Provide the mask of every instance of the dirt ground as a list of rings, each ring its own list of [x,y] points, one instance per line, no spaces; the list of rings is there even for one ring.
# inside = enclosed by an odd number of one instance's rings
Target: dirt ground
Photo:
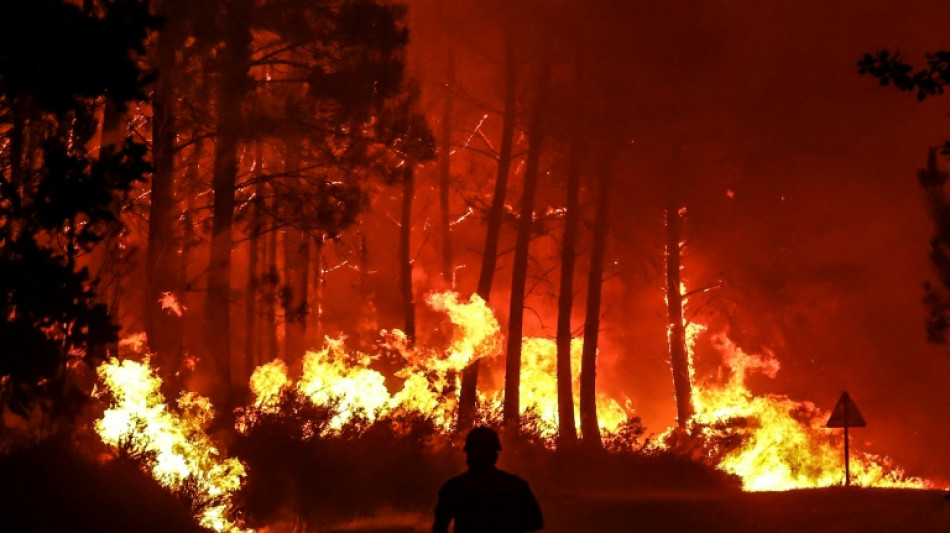
[[[545,516],[545,533],[613,532],[784,533],[950,533],[950,492],[938,491],[845,488],[840,487],[772,493],[698,492],[650,492],[598,494],[537,494]],[[390,533],[413,533],[430,531],[429,514],[423,511],[403,512],[383,509],[375,516],[360,517],[331,528],[333,532]]]

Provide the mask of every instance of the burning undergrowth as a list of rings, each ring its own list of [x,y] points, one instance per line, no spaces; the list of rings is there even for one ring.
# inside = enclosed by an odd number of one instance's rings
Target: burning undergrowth
[[[292,366],[278,359],[257,368],[250,379],[251,403],[236,411],[236,434],[225,455],[205,432],[214,413],[208,400],[190,393],[181,394],[175,408],[167,405],[159,390],[160,382],[146,362],[112,360],[98,369],[112,402],[95,427],[105,444],[125,450],[166,487],[188,498],[201,525],[221,532],[280,523],[329,525],[334,520],[370,515],[383,504],[395,509],[428,510],[440,483],[457,472],[462,462],[454,419],[461,370],[475,360],[498,356],[501,344],[500,326],[490,310],[477,295],[464,302],[451,292],[429,296],[427,303],[451,322],[452,334],[445,347],[434,348],[412,343],[399,331],[383,332],[375,354],[347,348],[345,339],[331,339]],[[672,430],[651,439],[628,403],[601,395],[597,403],[606,454],[554,450],[558,424],[554,342],[546,339],[524,339],[519,438],[506,442],[502,461],[550,491],[597,487],[618,490],[641,488],[742,488],[749,491],[782,490],[840,484],[843,479],[840,436],[822,427],[828,416],[811,404],[776,395],[753,395],[743,383],[747,374],[754,371],[774,377],[780,366],[774,357],[747,355],[723,333],[712,334],[690,326],[690,344],[707,339],[721,356],[728,378],[693,390],[694,413],[684,430]],[[857,454],[852,477],[857,485],[885,487],[926,487],[924,480],[908,478],[886,458]],[[502,392],[488,389],[479,392],[477,423],[502,428]],[[402,364],[392,377],[376,369],[380,357],[398,358]],[[576,393],[581,340],[572,345]]]
[[[833,486],[844,483],[843,440],[840,432],[825,428],[829,414],[808,401],[796,401],[782,395],[772,394],[755,395],[747,388],[745,381],[748,374],[755,371],[774,379],[781,365],[773,354],[757,355],[747,354],[723,332],[707,334],[713,347],[721,356],[728,378],[696,388],[693,400],[696,412],[690,420],[686,431],[668,431],[660,440],[661,446],[672,448],[741,478],[744,491],[776,491]],[[932,485],[925,480],[907,476],[890,458],[859,452],[851,461],[851,484],[868,487],[926,488]]]
[[[177,409],[169,408],[160,390],[161,381],[146,362],[113,359],[99,367],[98,372],[112,401],[95,425],[96,432],[106,444],[123,450],[125,454],[138,460],[157,481],[174,492],[187,496],[200,525],[218,531],[240,531],[231,501],[233,493],[240,487],[246,472],[243,464],[236,459],[224,457],[206,432],[214,414],[209,400],[191,393],[184,393],[178,398]]]
[[[317,431],[322,436],[338,433],[346,423],[371,424],[377,420],[416,416],[428,420],[445,434],[453,434],[460,372],[473,361],[497,356],[501,348],[500,327],[491,310],[479,296],[473,295],[468,302],[460,301],[455,293],[432,294],[426,301],[433,310],[443,312],[452,324],[454,332],[447,348],[434,348],[410,344],[402,331],[382,332],[379,353],[371,355],[347,348],[345,339],[327,339],[323,348],[305,353],[299,378],[293,378],[285,361],[277,360],[258,367],[251,377],[250,387],[254,397],[251,407],[243,410],[238,426],[246,432],[262,414],[298,409],[308,401],[315,406],[332,407],[332,418]],[[526,338],[523,342],[521,401],[524,433],[534,435],[553,446],[557,431],[556,344],[550,339]],[[598,398],[597,407],[603,437],[612,443],[625,439],[631,428],[631,421],[638,421],[630,405],[601,394]],[[501,390],[486,390],[479,393],[479,420],[488,426],[500,421],[503,398]],[[399,359],[401,368],[394,373],[398,386],[391,390],[383,373],[375,369],[373,363],[384,354]],[[578,397],[580,360],[583,341],[575,338],[571,352],[574,395]],[[315,428],[303,427],[303,435],[311,437]]]

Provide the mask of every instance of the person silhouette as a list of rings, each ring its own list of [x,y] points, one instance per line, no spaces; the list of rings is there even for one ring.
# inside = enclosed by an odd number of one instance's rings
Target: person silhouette
[[[544,526],[540,508],[527,483],[518,476],[500,470],[495,467],[501,447],[497,432],[487,427],[475,427],[467,435],[463,449],[467,457],[468,471],[451,479],[444,484],[439,492],[432,532],[437,533],[448,533],[450,523],[454,521],[454,533],[520,533],[539,530]]]

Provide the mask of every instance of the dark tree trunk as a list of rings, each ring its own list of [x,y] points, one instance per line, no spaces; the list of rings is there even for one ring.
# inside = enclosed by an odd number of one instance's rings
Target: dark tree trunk
[[[589,449],[598,450],[602,448],[597,412],[596,397],[596,363],[600,321],[601,298],[604,263],[609,227],[609,210],[612,176],[612,169],[606,163],[600,172],[593,245],[591,254],[586,314],[584,328],[584,341],[581,365],[580,388],[580,407],[581,429],[584,446]]]
[[[324,274],[323,253],[324,241],[322,236],[316,238],[312,263],[311,294],[311,300],[310,311],[307,316],[307,324],[308,338],[314,340],[318,346],[321,342],[320,336],[322,329],[322,308],[324,288]]]
[[[225,47],[220,56],[221,71],[217,81],[217,135],[212,185],[213,193],[211,252],[208,277],[206,344],[209,354],[214,354],[215,371],[220,389],[215,394],[220,413],[230,413],[234,403],[232,396],[232,366],[230,317],[232,236],[235,201],[235,185],[238,168],[238,148],[243,120],[241,107],[249,85],[248,72],[251,40],[250,23],[253,0],[232,0],[227,3],[227,13],[224,26]],[[230,425],[225,419],[222,424]]]
[[[199,181],[200,169],[200,161],[203,154],[205,143],[205,139],[197,139],[193,145],[183,183],[179,183],[179,198],[185,197],[185,204],[180,225],[180,231],[182,236],[181,257],[178,266],[178,279],[183,301],[191,289],[189,269],[192,251],[198,241],[195,227],[194,214],[196,210],[196,195],[192,193]],[[197,138],[200,134],[196,129],[193,133],[193,138]]]
[[[486,303],[490,301],[491,290],[497,262],[498,246],[511,163],[517,106],[517,66],[515,60],[512,23],[510,14],[506,17],[504,50],[505,54],[505,101],[503,114],[502,135],[494,193],[489,217],[484,251],[477,291]],[[479,361],[475,360],[463,372],[459,399],[458,430],[463,431],[471,427],[475,418]]]
[[[255,186],[254,197],[250,204],[250,232],[248,238],[249,253],[248,264],[248,280],[245,292],[245,325],[244,369],[241,379],[242,384],[247,382],[253,370],[259,363],[260,358],[258,352],[259,341],[258,312],[257,305],[261,282],[260,275],[260,257],[261,209],[260,205],[264,186],[259,182]],[[258,181],[263,173],[262,166],[262,149],[259,142],[256,151],[256,158],[255,171]]]
[[[182,351],[181,318],[162,308],[161,300],[166,292],[182,297],[176,293],[177,255],[178,244],[174,237],[174,191],[175,141],[177,130],[174,105],[175,97],[174,80],[176,43],[169,27],[158,33],[157,51],[158,75],[153,104],[153,159],[154,171],[152,177],[146,261],[147,299],[145,303],[146,331],[150,350],[157,354],[158,366],[164,370],[163,376],[166,380],[173,379],[181,363]]]
[[[668,198],[665,216],[666,226],[666,292],[668,308],[668,334],[671,368],[672,369],[678,426],[685,429],[688,421],[693,413],[689,367],[683,311],[683,301],[680,272],[681,266],[681,229],[680,206],[675,200],[675,196],[671,193]]]
[[[520,377],[522,349],[524,304],[527,275],[529,246],[534,225],[534,209],[539,173],[540,158],[543,141],[543,115],[546,110],[544,104],[545,98],[548,88],[549,65],[545,63],[542,68],[529,130],[530,145],[526,165],[518,229],[512,269],[512,278],[506,353],[505,389],[503,411],[503,415],[506,431],[511,432],[517,429],[520,424]]]
[[[407,163],[403,186],[403,195],[400,234],[400,284],[402,296],[406,335],[411,343],[415,341],[415,313],[412,280],[411,238],[412,208],[414,189],[414,177],[411,163]]]
[[[558,319],[556,332],[557,360],[558,427],[558,446],[568,448],[577,444],[577,434],[574,409],[573,382],[571,363],[571,350],[572,332],[571,323],[574,295],[574,285],[577,239],[580,220],[579,206],[580,184],[580,174],[583,136],[582,129],[584,92],[582,88],[583,78],[579,59],[576,69],[576,81],[577,87],[575,99],[576,111],[571,131],[565,202],[566,213],[562,247],[561,270],[558,304]]]
[[[306,348],[305,342],[308,307],[310,260],[310,237],[304,232],[295,228],[287,228],[284,234],[284,282],[283,297],[285,333],[285,358],[287,362],[295,362],[301,360]]]
[[[105,150],[113,150],[123,142],[124,138],[122,114],[121,111],[110,98],[106,98],[103,108],[103,118],[100,142],[100,154]],[[172,44],[165,44],[166,47],[175,46]],[[170,84],[170,80],[165,79],[165,83]],[[169,41],[169,37],[166,37],[165,41]],[[170,51],[174,55],[174,49]],[[160,58],[166,60],[169,58]]]
[[[295,360],[296,348],[296,341],[293,337],[294,331],[291,326],[294,319],[294,298],[293,289],[294,271],[293,267],[299,241],[296,228],[287,227],[280,231],[282,252],[282,272],[279,293],[279,299],[283,317],[284,338],[282,359],[286,362],[291,362]]]
[[[376,318],[374,291],[371,282],[370,272],[372,268],[370,253],[365,232],[362,228],[359,233],[359,239],[360,243],[358,256],[359,264],[359,291],[360,305],[358,317],[356,344],[361,349],[368,349],[370,344],[378,333],[378,324]]]
[[[120,310],[119,308],[123,291],[123,281],[127,273],[124,267],[129,263],[124,255],[121,241],[124,225],[120,218],[111,221],[103,243],[101,255],[102,272],[107,272],[108,279],[104,284],[102,274],[96,277],[100,280],[100,287],[111,317],[119,323]],[[123,141],[122,114],[110,98],[106,98],[103,108],[103,114],[99,156],[101,160],[112,154]],[[116,194],[113,199],[113,213],[120,213],[128,195]],[[117,358],[119,350],[119,341],[117,339],[108,345],[107,350],[109,354]]]
[[[307,328],[310,311],[310,281],[312,250],[312,238],[310,234],[302,231],[297,257],[297,269],[295,283],[297,288],[295,292],[299,295],[295,312],[295,326],[298,331],[299,344],[298,349],[298,357],[302,358],[307,348]]]
[[[16,99],[13,103],[12,108],[12,128],[10,134],[10,183],[16,191],[23,183],[23,163],[27,121],[27,107],[21,103],[20,99]]]
[[[279,284],[279,272],[277,263],[278,239],[280,232],[276,229],[272,228],[267,234],[265,241],[266,253],[266,258],[264,266],[264,286],[263,303],[264,311],[263,334],[265,342],[267,361],[273,361],[279,357],[279,344],[277,332],[277,288]],[[276,212],[278,201],[276,194],[272,190],[269,211],[272,213]]]
[[[446,79],[445,101],[442,116],[440,137],[439,172],[440,222],[442,241],[442,274],[444,281],[454,287],[454,267],[450,217],[451,159],[452,146],[451,139],[452,132],[451,128],[453,112],[453,97],[452,93],[455,83],[455,76],[454,39],[450,36],[448,40],[446,63],[447,74]]]

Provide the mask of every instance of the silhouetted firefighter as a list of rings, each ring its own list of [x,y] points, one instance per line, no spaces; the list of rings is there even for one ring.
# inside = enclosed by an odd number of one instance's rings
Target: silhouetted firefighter
[[[432,533],[447,533],[453,519],[455,533],[517,533],[540,530],[543,526],[541,511],[527,483],[518,476],[499,470],[495,466],[501,446],[497,433],[488,427],[475,427],[466,438],[464,449],[467,456],[468,471],[447,481],[440,491]]]

